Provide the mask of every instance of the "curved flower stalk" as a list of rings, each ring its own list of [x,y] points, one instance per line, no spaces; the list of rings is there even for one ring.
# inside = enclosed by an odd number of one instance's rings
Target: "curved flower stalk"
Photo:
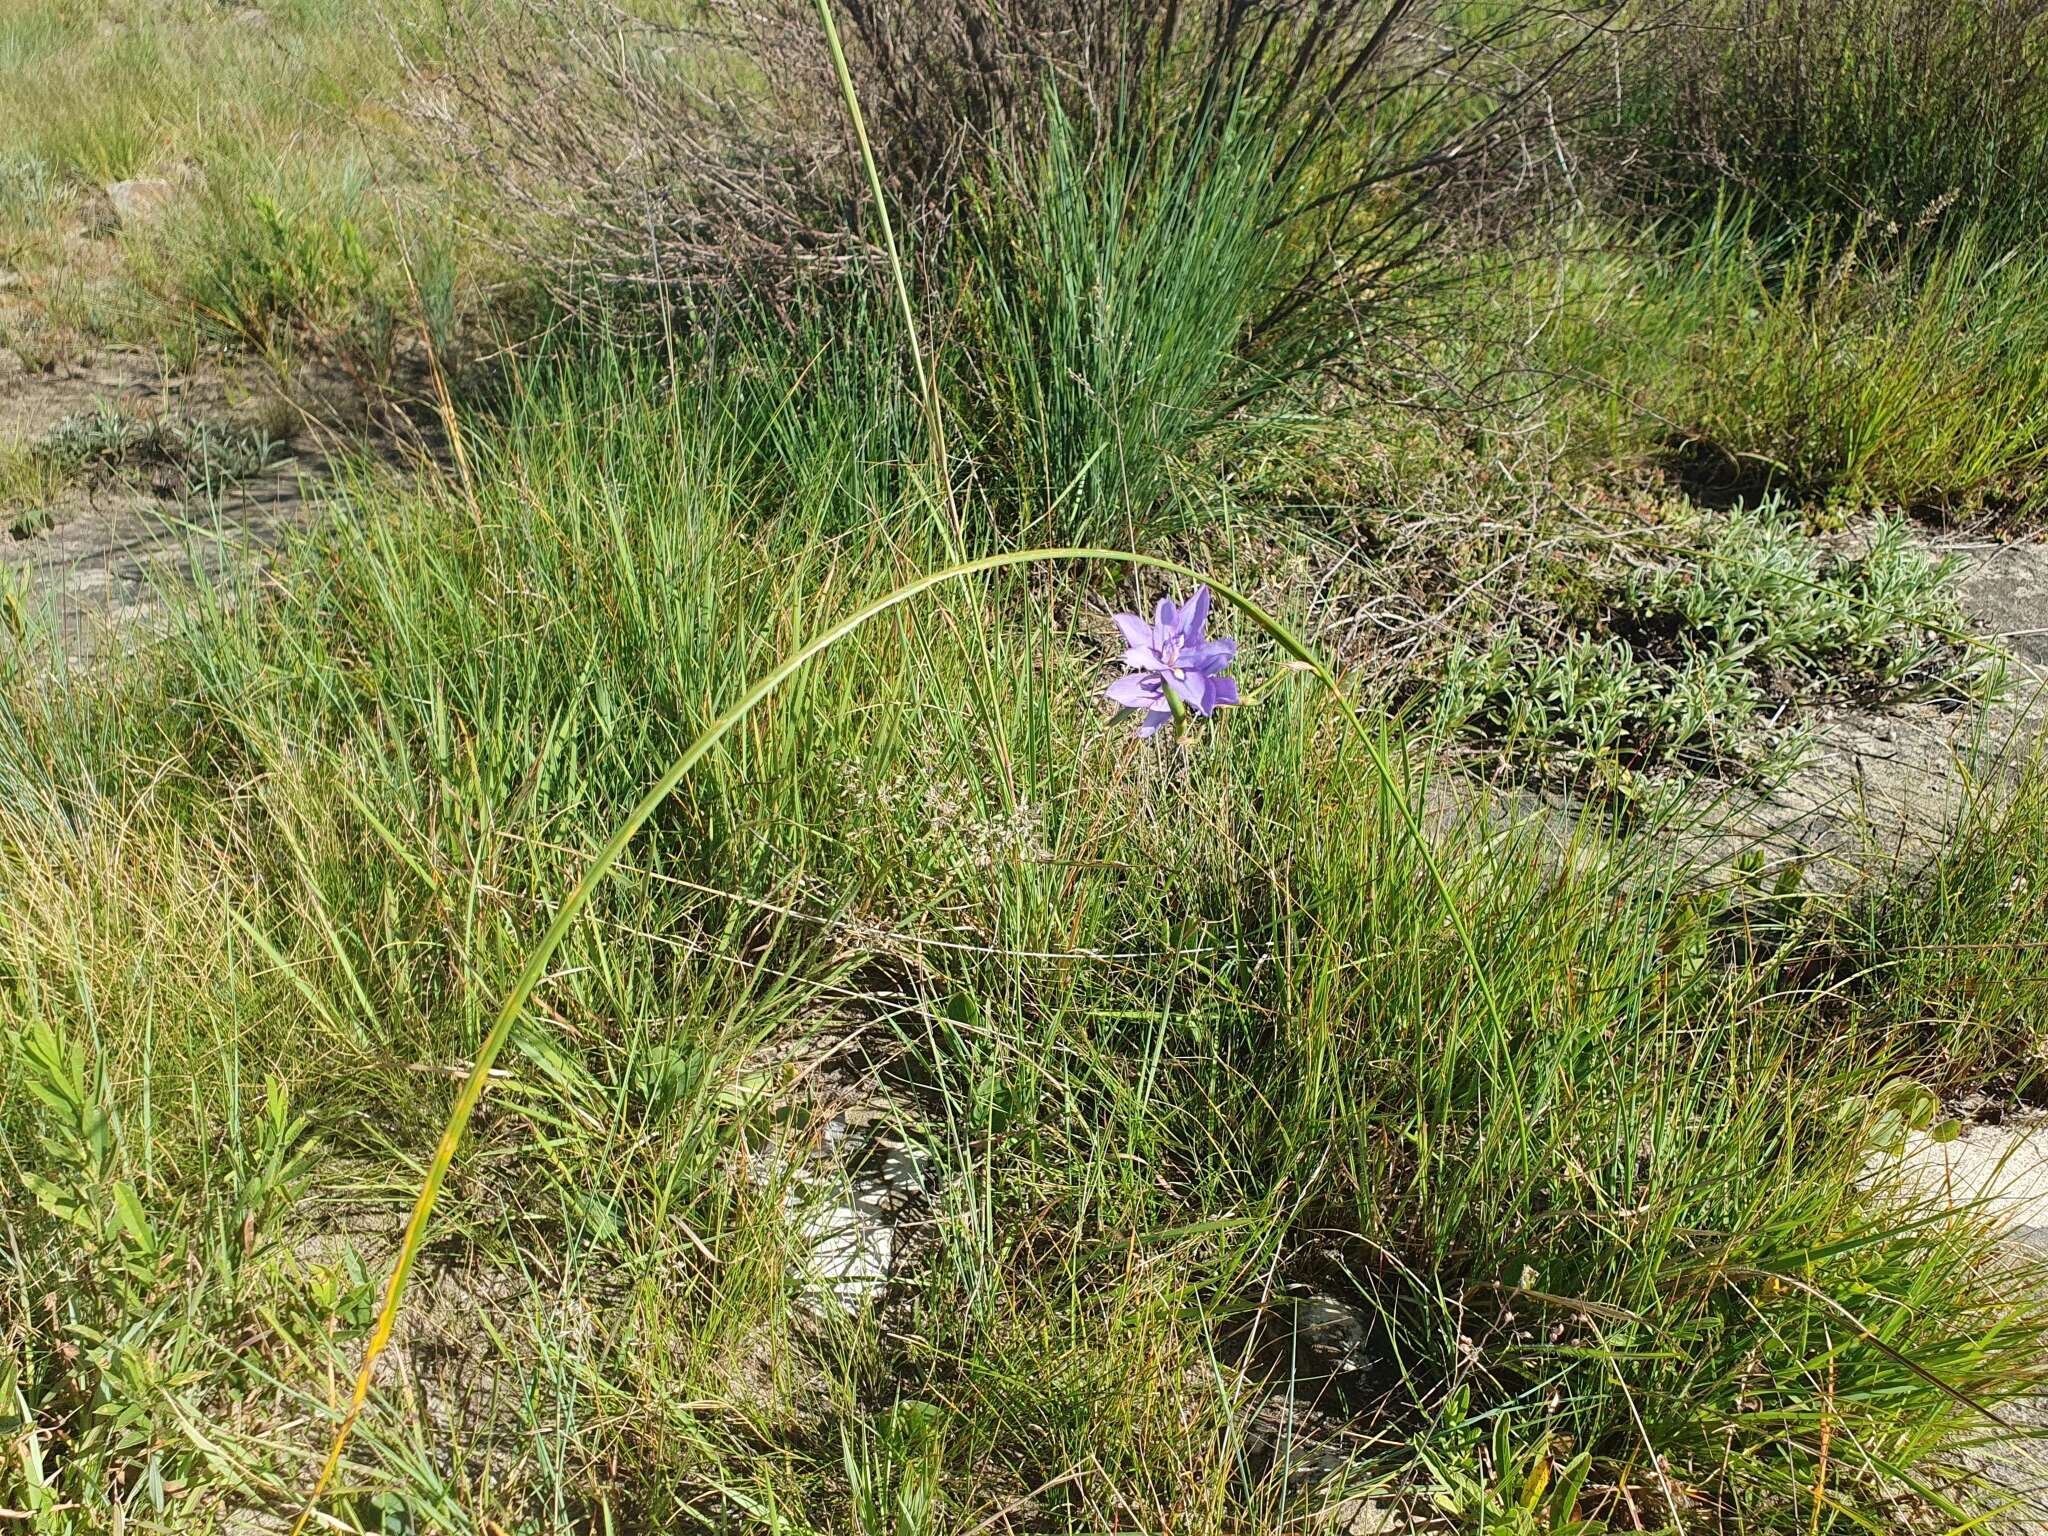
[[[337,1472],[348,1441],[366,1403],[376,1363],[388,1345],[438,1197],[497,1060],[563,940],[640,829],[710,751],[765,700],[811,660],[870,621],[932,588],[1007,568],[1054,561],[1112,562],[1160,571],[1201,583],[1188,609],[1201,600],[1197,620],[1206,620],[1208,590],[1225,599],[1325,686],[1368,753],[1380,782],[1394,801],[1465,949],[1493,1025],[1501,1031],[1500,1009],[1469,928],[1429,844],[1419,815],[1409,802],[1385,752],[1330,669],[1284,625],[1235,589],[1175,561],[1118,550],[1087,547],[1050,547],[1003,553],[957,564],[913,580],[829,627],[777,665],[696,737],[619,823],[562,903],[513,982],[457,1096],[416,1198],[345,1410],[314,1485],[291,1531],[300,1536]],[[1174,611],[1177,632],[1186,640],[1185,610]]]

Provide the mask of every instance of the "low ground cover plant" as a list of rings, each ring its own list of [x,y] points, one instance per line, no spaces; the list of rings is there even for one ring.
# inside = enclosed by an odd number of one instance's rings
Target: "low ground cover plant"
[[[102,402],[89,411],[67,418],[38,446],[39,454],[55,473],[141,476],[160,472],[171,477],[167,485],[189,492],[207,493],[257,474],[285,452],[284,445],[273,439],[261,423],[243,424],[208,417],[136,416]]]
[[[1705,524],[1676,520],[1657,527],[1638,543],[1561,559],[1547,633],[1512,618],[1490,634],[1471,626],[1453,643],[1433,705],[1442,724],[1497,748],[1526,770],[1636,793],[1661,774],[1687,780],[1705,772],[1768,778],[1797,763],[1802,743],[1787,722],[1787,706],[1827,698],[1868,703],[1909,698],[1967,699],[2002,686],[1997,648],[1972,639],[1951,594],[1952,567],[1914,548],[1900,519],[1877,523],[1860,550],[1825,552],[1781,501],[1753,509],[1739,506]]]

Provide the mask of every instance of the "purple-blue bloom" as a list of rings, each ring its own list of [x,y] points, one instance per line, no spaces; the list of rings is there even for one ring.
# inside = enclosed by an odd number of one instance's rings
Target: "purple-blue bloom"
[[[1137,735],[1147,738],[1174,718],[1168,692],[1191,712],[1207,718],[1217,707],[1240,702],[1236,680],[1223,674],[1235,656],[1236,641],[1228,638],[1206,639],[1204,633],[1211,600],[1209,588],[1201,584],[1182,606],[1161,598],[1151,625],[1135,614],[1121,613],[1113,617],[1128,645],[1122,659],[1131,672],[1109,685],[1105,695],[1116,704],[1144,712]]]

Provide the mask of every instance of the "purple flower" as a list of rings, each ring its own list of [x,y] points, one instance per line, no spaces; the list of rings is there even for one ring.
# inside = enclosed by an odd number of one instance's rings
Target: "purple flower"
[[[1219,706],[1239,703],[1237,682],[1223,673],[1235,657],[1236,641],[1228,638],[1206,639],[1204,634],[1211,598],[1207,585],[1201,585],[1180,608],[1165,598],[1158,603],[1155,621],[1149,625],[1137,615],[1124,613],[1113,617],[1128,645],[1122,659],[1131,672],[1109,685],[1105,696],[1120,705],[1144,712],[1137,734],[1146,738],[1173,719],[1172,699],[1197,715],[1207,717]]]

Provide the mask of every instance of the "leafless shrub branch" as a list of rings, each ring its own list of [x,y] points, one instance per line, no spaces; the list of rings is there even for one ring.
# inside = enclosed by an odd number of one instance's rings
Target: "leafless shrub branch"
[[[1125,134],[1127,144],[1228,110],[1270,136],[1279,212],[1303,254],[1260,322],[1278,327],[1321,305],[1364,305],[1417,261],[1448,221],[1479,228],[1571,178],[1564,133],[1605,66],[1592,56],[1616,26],[1614,9],[1533,3],[1485,7],[1434,0],[840,0],[843,33],[887,182],[914,251],[936,254],[995,156],[1028,157],[1043,136],[1049,93],[1072,120]],[[752,293],[784,299],[804,280],[866,262],[862,188],[810,0],[706,0],[687,24],[647,21],[601,0],[531,0],[519,23],[458,41],[449,134],[475,170],[518,208],[517,254],[550,276],[559,300],[658,291],[671,296],[744,276]]]

